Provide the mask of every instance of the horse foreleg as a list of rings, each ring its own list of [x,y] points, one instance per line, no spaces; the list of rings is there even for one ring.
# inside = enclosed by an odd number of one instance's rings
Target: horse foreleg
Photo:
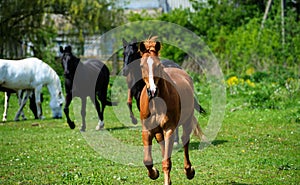
[[[82,102],[81,106],[82,104],[81,109],[82,124],[80,131],[83,132],[86,130],[86,124],[85,120],[86,116],[86,97],[81,97],[81,104]]]
[[[192,179],[194,178],[195,172],[194,168],[193,168],[189,158],[189,149],[190,135],[192,131],[192,129],[191,125],[184,125],[183,128],[182,142],[184,145],[184,170],[186,175],[188,179]]]
[[[39,119],[43,119],[44,118],[42,114],[41,103],[41,96],[42,86],[37,86],[39,87],[36,87],[34,91],[35,97],[35,101],[37,109],[37,114]]]
[[[160,145],[162,156],[163,159],[165,152],[165,144],[164,137],[162,129],[161,131],[156,133],[155,136],[156,141],[160,144]]]
[[[27,92],[26,90],[21,90],[17,91],[17,94],[19,106],[21,106],[24,95],[24,92],[26,93],[25,95],[27,95]],[[23,109],[22,109],[21,113],[20,113],[23,120],[26,120],[27,118],[25,116]]]
[[[19,120],[20,113],[21,115],[23,111],[23,109],[26,103],[29,96],[30,91],[28,90],[25,91],[25,97],[24,95],[22,99],[22,93],[21,93],[17,96],[19,96],[19,101],[20,105],[18,110],[15,116],[14,120],[17,121]],[[21,102],[20,100],[21,98]]]
[[[146,167],[148,171],[148,176],[152,179],[154,180],[158,178],[159,176],[159,171],[155,168],[153,166],[153,162],[151,150],[152,150],[152,140],[154,136],[153,135],[150,131],[146,130],[143,130],[142,133],[142,137],[144,148],[144,158],[143,162]]]
[[[128,94],[127,105],[129,109],[130,113],[130,117],[133,124],[136,125],[137,123],[137,119],[136,119],[132,110],[132,97],[133,97],[131,93],[131,89],[128,89]]]
[[[73,129],[75,128],[75,123],[70,119],[69,112],[69,107],[72,101],[72,94],[70,93],[66,93],[66,101],[64,109],[64,112],[66,116],[67,120],[67,122],[70,128]]]
[[[5,92],[5,96],[4,107],[3,117],[2,121],[4,122],[7,121],[7,112],[9,105],[10,94],[11,95],[9,92]]]
[[[170,130],[164,131],[165,145],[165,150],[162,163],[162,167],[164,174],[164,184],[166,185],[170,185],[171,183],[170,173],[171,171],[172,166],[171,157],[172,152],[173,148],[175,134],[174,136],[173,132],[174,134],[174,130],[172,129],[168,129]]]
[[[179,128],[178,126],[175,130],[174,144],[174,145],[178,145],[179,143]]]

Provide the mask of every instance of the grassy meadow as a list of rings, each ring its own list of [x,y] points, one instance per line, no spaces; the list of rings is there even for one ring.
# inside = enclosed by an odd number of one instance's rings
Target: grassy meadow
[[[0,184],[140,184],[163,184],[163,177],[160,163],[155,165],[160,172],[160,177],[154,181],[148,178],[146,168],[141,165],[142,161],[138,161],[134,164],[125,161],[133,159],[139,160],[143,153],[142,149],[131,153],[124,153],[112,146],[110,151],[102,151],[106,141],[105,134],[109,134],[119,142],[126,143],[129,147],[133,145],[141,148],[142,144],[140,130],[140,122],[135,126],[129,123],[125,124],[121,123],[116,115],[113,107],[107,107],[105,113],[105,130],[97,132],[94,127],[97,120],[93,108],[88,108],[88,131],[84,133],[79,132],[80,118],[72,112],[81,112],[72,104],[71,111],[77,127],[73,130],[69,129],[64,115],[63,119],[51,119],[51,113],[47,103],[49,97],[46,91],[43,106],[45,120],[34,120],[27,104],[25,110],[28,120],[16,122],[12,121],[18,107],[15,94],[11,98],[8,121],[0,124],[0,140],[1,144],[0,151]],[[299,92],[288,102],[283,105],[277,100],[273,102],[273,98],[265,99],[265,103],[280,105],[280,107],[264,107],[259,105],[261,95],[254,99],[249,99],[249,93],[257,97],[257,88],[261,85],[253,81],[242,83],[239,77],[233,78],[227,77],[227,102],[225,116],[220,131],[211,145],[203,150],[198,149],[200,141],[193,136],[191,140],[190,151],[191,161],[196,171],[194,180],[187,180],[183,171],[183,152],[180,148],[172,155],[173,167],[171,173],[172,184],[300,184],[300,150],[299,135],[300,129]],[[203,128],[209,119],[210,105],[209,89],[202,88],[201,93],[204,98],[199,98],[208,112],[207,116],[196,115]],[[200,86],[202,82],[194,79],[196,90]],[[119,156],[124,162],[119,162],[119,159],[114,160],[114,156]],[[0,96],[0,104],[3,105],[3,92]],[[87,134],[91,134],[92,138],[99,141],[91,141]],[[1,106],[0,112],[3,113],[3,106]],[[160,162],[160,157],[155,159]],[[100,142],[99,146],[95,145]]]

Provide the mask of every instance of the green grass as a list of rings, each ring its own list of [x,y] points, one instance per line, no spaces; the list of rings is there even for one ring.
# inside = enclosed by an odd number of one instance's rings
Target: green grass
[[[173,184],[300,184],[300,144],[299,139],[300,123],[296,121],[297,107],[292,107],[283,110],[255,109],[241,108],[231,112],[232,108],[236,106],[235,101],[229,100],[224,120],[221,129],[212,145],[203,150],[198,150],[199,141],[193,137],[191,141],[190,152],[191,160],[196,170],[196,177],[192,180],[187,180],[183,172],[183,153],[181,149],[172,156],[173,166],[171,174]],[[163,184],[161,164],[154,165],[161,171],[161,175],[155,182],[147,177],[147,172],[145,166],[126,165],[107,159],[91,146],[86,139],[86,135],[79,132],[80,120],[76,119],[76,130],[70,130],[65,119],[60,120],[48,119],[51,115],[46,103],[43,104],[46,118],[45,120],[34,120],[26,105],[25,113],[28,117],[28,121],[12,122],[17,107],[11,106],[16,104],[16,98],[12,97],[8,122],[0,124],[0,140],[1,144],[0,151],[0,184],[147,184]],[[140,126],[122,125],[114,114],[112,107],[107,107],[105,115],[107,133],[128,145],[142,146]],[[116,156],[123,156],[124,160],[142,155],[143,150],[129,154],[115,153]],[[92,133],[100,138],[105,132],[95,132],[94,125],[87,125],[90,130],[86,133]],[[207,122],[208,117],[199,117],[199,121],[203,123]],[[96,120],[94,115],[89,115],[90,120]],[[4,97],[0,95],[0,106]],[[38,126],[32,126],[32,123],[38,123]],[[3,110],[1,105],[0,111],[2,114]]]

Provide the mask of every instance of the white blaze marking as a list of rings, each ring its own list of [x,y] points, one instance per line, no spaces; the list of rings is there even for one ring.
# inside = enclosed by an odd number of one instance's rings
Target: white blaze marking
[[[156,86],[154,82],[154,79],[152,66],[154,62],[152,58],[150,57],[148,57],[147,61],[149,68],[149,77],[150,91],[152,92],[153,96],[156,90]]]

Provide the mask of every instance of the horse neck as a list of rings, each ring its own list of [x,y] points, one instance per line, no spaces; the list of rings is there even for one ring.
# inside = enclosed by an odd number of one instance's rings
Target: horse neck
[[[132,65],[131,68],[133,70],[130,70],[131,76],[132,76],[134,81],[136,82],[140,79],[142,79],[142,74],[141,70],[138,69],[140,69],[139,64],[140,64],[140,60],[135,60],[133,64],[130,65]]]
[[[174,84],[170,77],[164,70],[164,68],[162,68],[160,72],[160,78],[158,83],[157,86],[159,90],[159,96],[168,95],[169,95],[169,85],[175,86],[174,85]]]
[[[79,66],[79,69],[83,69],[81,68],[82,66],[81,67],[82,63],[81,64],[80,59],[75,56],[73,56],[74,58],[75,66],[74,64],[74,69],[72,70],[75,70],[71,72],[71,78],[72,82],[75,76],[76,71],[78,68]]]
[[[49,91],[51,98],[55,98],[59,92],[60,91],[61,93],[61,87],[60,80],[56,73],[55,72],[55,71],[50,72],[52,73],[51,76],[52,77],[47,85],[47,87]]]
[[[136,60],[141,59],[143,57],[141,56],[139,51],[136,51],[134,54],[133,61]]]

